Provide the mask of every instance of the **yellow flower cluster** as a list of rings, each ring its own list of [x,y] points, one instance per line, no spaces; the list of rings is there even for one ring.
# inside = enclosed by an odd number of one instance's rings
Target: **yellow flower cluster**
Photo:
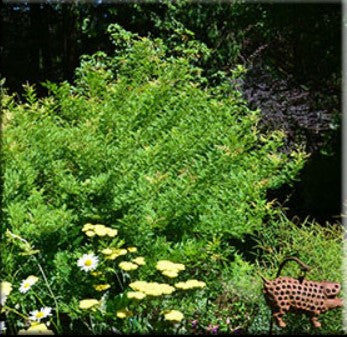
[[[137,281],[136,281],[129,284],[130,288],[131,288],[136,291],[150,296],[159,296],[164,295],[162,294],[168,295],[175,291],[175,288],[167,284],[164,284],[155,282]]]
[[[94,287],[96,291],[103,291],[109,289],[111,286],[108,284],[100,284],[98,285],[93,285],[93,287]]]
[[[142,292],[138,291],[131,291],[127,293],[127,297],[130,299],[136,299],[140,300],[146,297],[146,294]]]
[[[176,322],[180,322],[184,317],[184,316],[180,311],[176,310],[165,311],[164,314],[165,320]]]
[[[95,272],[91,272],[91,275],[95,277],[98,277],[103,275],[101,271],[93,271]]]
[[[183,264],[175,263],[172,262],[167,260],[160,260],[162,261],[158,261],[156,265],[156,269],[162,272],[162,274],[168,277],[173,278],[178,276],[179,271],[185,270],[185,266]]]
[[[0,302],[1,306],[4,306],[7,299],[7,298],[11,292],[13,288],[11,283],[6,281],[2,281],[0,284]]]
[[[131,260],[131,261],[137,264],[138,265],[144,265],[146,264],[144,258],[145,257],[138,257]]]
[[[135,247],[129,247],[127,248],[130,253],[132,253],[137,252],[137,248]]]
[[[105,259],[109,260],[113,260],[120,256],[127,254],[127,250],[126,249],[112,248],[106,248],[102,250],[102,254],[106,255]]]
[[[96,235],[102,237],[107,236],[111,237],[115,237],[118,233],[118,231],[109,227],[104,226],[106,225],[98,224],[94,225],[90,223],[88,223],[83,226],[82,230],[88,237],[92,237]]]
[[[30,327],[26,330],[23,329],[19,330],[18,335],[54,335],[54,333],[53,331],[48,329],[46,325],[43,323],[41,323],[33,322]]]
[[[125,261],[121,262],[118,265],[120,268],[126,271],[134,270],[138,268],[138,265],[131,262]]]
[[[99,301],[95,299],[84,299],[86,300],[81,300],[79,303],[79,308],[82,309],[90,309],[100,304],[100,301]]]
[[[133,312],[127,309],[121,309],[116,312],[116,316],[119,318],[123,319],[129,317],[131,317],[133,313],[131,313]]]
[[[197,281],[199,280],[191,279],[193,280],[188,280],[185,282],[179,282],[175,284],[175,287],[178,288],[186,290],[189,289],[198,288],[202,288],[206,286],[206,283],[202,281]]]

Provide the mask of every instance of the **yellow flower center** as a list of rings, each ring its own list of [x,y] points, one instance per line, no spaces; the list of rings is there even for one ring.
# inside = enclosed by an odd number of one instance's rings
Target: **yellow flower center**
[[[41,318],[44,317],[44,313],[40,311],[40,313],[39,311],[36,315],[37,318]]]
[[[85,261],[85,265],[87,266],[91,266],[93,262],[91,262],[93,261],[89,259]]]
[[[25,282],[27,283],[24,283],[23,287],[25,288],[29,288],[30,287],[30,283],[29,282]]]

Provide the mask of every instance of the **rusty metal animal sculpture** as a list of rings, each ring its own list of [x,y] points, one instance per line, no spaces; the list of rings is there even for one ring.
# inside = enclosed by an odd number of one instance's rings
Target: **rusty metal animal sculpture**
[[[307,272],[311,268],[295,257],[288,257],[281,263],[275,280],[270,280],[263,278],[263,290],[266,300],[272,311],[272,315],[276,320],[278,327],[285,327],[286,325],[282,318],[287,311],[294,311],[303,312],[309,315],[313,326],[317,328],[322,324],[317,320],[320,314],[332,309],[343,306],[343,300],[335,296],[341,291],[341,286],[338,282],[320,281],[312,281],[306,280],[303,276],[297,279],[289,277],[279,277],[281,271],[285,263],[292,260],[298,263],[303,271]],[[270,333],[272,332],[272,320],[271,318]]]

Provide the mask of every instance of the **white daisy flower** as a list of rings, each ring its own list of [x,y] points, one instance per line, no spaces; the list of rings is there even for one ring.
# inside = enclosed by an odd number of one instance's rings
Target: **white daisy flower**
[[[4,321],[0,321],[0,334],[1,334],[6,330],[6,326]]]
[[[97,267],[98,263],[98,257],[96,256],[92,253],[88,254],[85,254],[78,260],[77,265],[83,270],[87,272],[93,270]]]
[[[48,307],[43,307],[39,310],[35,310],[30,312],[30,314],[29,319],[32,320],[40,322],[41,320],[49,316],[52,316],[51,312],[52,308]]]
[[[31,275],[21,282],[21,287],[20,285],[19,291],[22,293],[26,293],[38,280],[39,279],[35,276]]]

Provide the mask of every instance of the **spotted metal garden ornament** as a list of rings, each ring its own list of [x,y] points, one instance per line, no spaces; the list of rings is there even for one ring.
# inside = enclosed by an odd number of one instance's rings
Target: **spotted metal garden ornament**
[[[338,282],[322,281],[312,281],[306,280],[303,275],[297,279],[289,277],[279,277],[282,269],[285,263],[292,260],[298,263],[304,272],[309,271],[311,268],[295,257],[288,257],[281,263],[275,280],[270,280],[263,278],[263,291],[267,304],[270,306],[272,313],[270,328],[270,335],[272,331],[272,318],[275,318],[277,325],[283,328],[286,324],[282,318],[286,312],[291,311],[307,313],[314,327],[317,328],[322,324],[317,320],[320,314],[332,309],[343,306],[343,300],[335,296],[341,291],[341,286]]]

